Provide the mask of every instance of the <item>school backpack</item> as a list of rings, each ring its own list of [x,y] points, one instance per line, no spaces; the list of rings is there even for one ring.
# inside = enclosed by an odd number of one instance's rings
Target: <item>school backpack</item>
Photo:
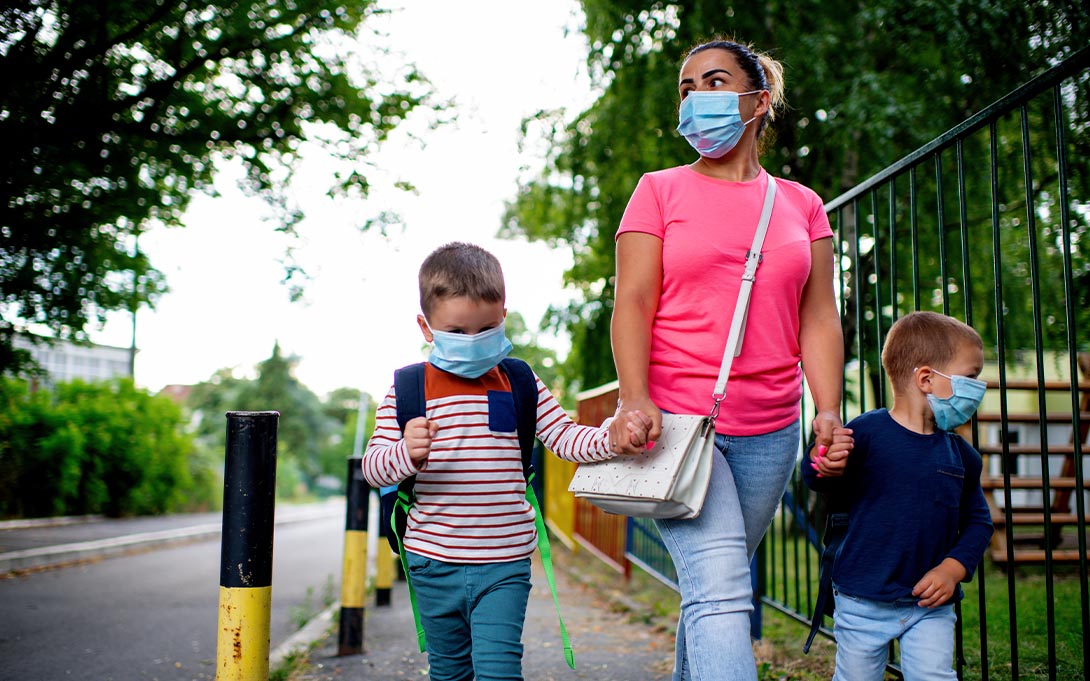
[[[526,496],[534,511],[538,542],[544,569],[557,612],[565,657],[569,666],[575,670],[574,656],[569,637],[561,617],[551,558],[551,550],[539,502],[533,486],[536,474],[532,462],[536,433],[538,394],[536,377],[528,364],[522,360],[508,357],[498,363],[511,385],[516,414],[516,426],[526,483]],[[408,514],[415,500],[415,475],[407,478],[397,485],[384,487],[380,491],[380,521],[393,551],[399,555],[407,582],[416,627],[419,650],[425,652],[426,642],[409,573],[405,552],[402,547]],[[421,362],[403,367],[395,371],[396,416],[399,428],[403,432],[407,423],[414,418],[426,416],[426,399],[424,383],[425,363]]]

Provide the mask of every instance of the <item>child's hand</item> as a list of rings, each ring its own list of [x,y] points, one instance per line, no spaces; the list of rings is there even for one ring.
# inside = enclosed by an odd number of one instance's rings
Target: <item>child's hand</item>
[[[405,426],[404,437],[410,458],[418,469],[428,458],[432,440],[436,435],[438,428],[437,424],[423,417],[418,417],[409,421]]]
[[[637,453],[643,450],[647,445],[649,433],[653,424],[651,418],[639,410],[625,412],[614,419],[609,428],[610,446],[612,452],[619,453]]]
[[[811,452],[811,467],[818,472],[818,477],[838,477],[843,475],[846,468],[849,454],[854,445],[853,431],[842,426],[838,426],[833,429],[832,436],[832,442],[831,446],[817,445]]]
[[[915,585],[912,594],[921,600],[917,603],[921,607],[933,608],[944,604],[956,593],[957,585],[966,575],[966,570],[960,562],[952,558],[946,558],[940,565],[927,572],[921,580]]]

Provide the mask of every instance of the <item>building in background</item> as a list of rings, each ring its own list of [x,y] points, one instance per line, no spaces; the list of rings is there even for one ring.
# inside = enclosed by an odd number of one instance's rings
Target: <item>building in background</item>
[[[34,342],[24,335],[16,334],[14,340],[14,347],[29,351],[33,358],[49,376],[49,382],[56,383],[80,379],[88,382],[106,380],[116,377],[132,377],[131,348],[92,344],[83,345],[57,339],[51,343],[45,342]]]

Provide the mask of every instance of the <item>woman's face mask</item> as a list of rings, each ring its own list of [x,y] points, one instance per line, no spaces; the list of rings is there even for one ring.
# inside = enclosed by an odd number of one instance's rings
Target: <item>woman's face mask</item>
[[[472,335],[440,331],[431,328],[433,348],[428,361],[435,367],[468,379],[476,379],[494,367],[509,354],[513,346],[505,335],[505,326],[502,321],[497,327]]]
[[[753,121],[755,117],[743,123],[739,109],[739,96],[760,93],[760,89],[748,92],[740,93],[732,91],[690,91],[680,104],[678,131],[701,156],[712,158],[719,158],[730,152],[736,145],[743,134],[748,123]]]
[[[957,375],[948,375],[933,369],[934,373],[949,379],[951,384],[952,392],[951,396],[946,398],[939,398],[931,394],[927,394],[927,399],[934,415],[936,426],[944,431],[950,431],[967,422],[979,406],[985,393],[987,385],[985,381]]]

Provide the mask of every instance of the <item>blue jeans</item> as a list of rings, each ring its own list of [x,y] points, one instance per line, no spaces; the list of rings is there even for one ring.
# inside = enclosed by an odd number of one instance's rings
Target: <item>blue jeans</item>
[[[432,559],[408,552],[406,556],[409,572],[427,642],[431,681],[522,681],[522,634],[531,582],[530,558],[509,562],[478,564],[455,564]]]
[[[681,614],[676,634],[674,681],[704,681],[753,680],[757,679],[750,635],[750,614],[753,610],[750,559],[765,534],[795,466],[800,442],[800,428],[797,422],[775,432],[756,436],[732,436],[717,434],[715,444],[722,456],[715,456],[708,493],[701,513],[696,519],[655,521],[677,571],[681,597]]]
[[[837,646],[834,681],[882,681],[890,642],[899,638],[901,658],[900,665],[906,681],[956,680],[956,674],[952,667],[956,616],[951,602],[934,608],[919,607],[914,599],[893,603],[886,603],[857,598],[834,591],[835,606],[834,630]]]

